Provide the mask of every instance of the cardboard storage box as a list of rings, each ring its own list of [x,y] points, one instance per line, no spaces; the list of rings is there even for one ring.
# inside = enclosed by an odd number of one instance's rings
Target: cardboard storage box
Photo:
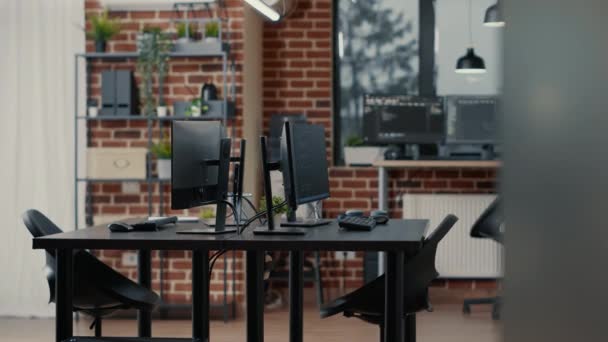
[[[143,148],[89,148],[87,151],[87,174],[88,178],[114,179],[146,179],[146,159],[147,149]]]

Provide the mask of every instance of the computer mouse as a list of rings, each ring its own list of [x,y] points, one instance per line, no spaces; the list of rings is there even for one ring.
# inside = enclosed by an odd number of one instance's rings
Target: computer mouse
[[[374,219],[375,220],[377,224],[385,224],[389,221],[389,217],[387,212],[382,210],[374,210],[376,211],[372,211],[370,217]]]
[[[110,230],[112,232],[129,232],[133,230],[133,227],[130,225],[126,223],[122,222],[113,222],[107,226]]]
[[[355,217],[359,217],[363,216],[364,212],[360,210],[349,210],[344,214],[347,216]]]

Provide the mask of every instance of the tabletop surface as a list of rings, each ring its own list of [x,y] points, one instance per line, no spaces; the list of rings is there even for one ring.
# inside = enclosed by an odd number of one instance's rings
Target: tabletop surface
[[[55,249],[59,248],[82,249],[139,249],[162,250],[227,249],[244,250],[248,249],[275,250],[397,250],[409,247],[417,247],[426,234],[429,220],[402,220],[392,219],[385,225],[379,225],[373,230],[369,232],[355,232],[342,230],[335,221],[329,225],[311,228],[302,228],[308,230],[306,235],[295,236],[275,235],[253,235],[253,226],[248,227],[242,235],[231,233],[216,235],[184,234],[176,234],[177,230],[201,227],[201,223],[180,223],[155,232],[111,233],[105,224],[84,229],[41,237],[33,239],[33,249]],[[141,219],[124,220],[128,222],[136,222]]]

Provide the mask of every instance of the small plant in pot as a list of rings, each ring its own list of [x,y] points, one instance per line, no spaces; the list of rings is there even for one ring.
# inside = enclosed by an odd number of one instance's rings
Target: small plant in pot
[[[219,22],[217,21],[210,21],[205,24],[205,41],[208,42],[214,42],[218,41],[219,37]]]
[[[275,225],[279,225],[281,221],[284,213],[285,215],[288,211],[288,207],[289,206],[285,205],[281,207],[273,210],[274,221]],[[285,200],[280,196],[273,196],[272,199],[272,207],[275,208],[279,205],[283,203]],[[260,200],[260,211],[266,211],[266,203],[265,196],[262,196]]]
[[[158,175],[159,179],[171,179],[171,145],[168,139],[164,140],[152,145],[151,150],[153,154],[157,159],[157,167]]]
[[[197,31],[197,27],[195,23],[192,23],[188,24],[185,22],[180,22],[176,24],[177,42],[178,43],[186,43],[190,42],[194,40],[194,37]]]
[[[90,29],[87,33],[87,38],[95,40],[95,52],[105,52],[107,43],[107,41],[120,32],[121,27],[119,22],[115,19],[110,19],[106,10],[100,15],[92,16],[90,19]]]
[[[386,148],[374,146],[365,146],[364,140],[359,136],[352,136],[347,138],[344,150],[345,165],[362,166],[370,166],[377,160],[381,159]]]
[[[216,210],[215,206],[206,206],[201,209],[199,216],[202,221],[208,224],[214,224],[215,222],[216,214]]]

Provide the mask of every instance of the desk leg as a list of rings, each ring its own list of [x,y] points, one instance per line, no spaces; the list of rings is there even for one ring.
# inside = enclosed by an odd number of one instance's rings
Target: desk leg
[[[264,338],[264,286],[263,282],[264,262],[264,251],[247,251],[246,258],[246,288],[247,306],[246,310],[247,314],[247,342],[263,342]]]
[[[404,312],[403,307],[404,299],[403,295],[404,267],[404,253],[401,251],[396,252],[392,251],[383,253],[386,255],[385,268],[386,279],[385,284],[385,342],[403,341],[404,336],[403,325]]]
[[[404,341],[407,342],[416,342],[416,314],[410,314],[405,317],[405,336]]]
[[[151,289],[151,252],[148,250],[139,250],[138,253],[138,280],[140,285],[148,289]],[[151,312],[148,310],[139,310],[137,318],[138,318],[138,337],[151,337]]]
[[[378,209],[388,211],[388,176],[387,169],[383,167],[378,167]],[[378,267],[377,272],[380,277],[384,272],[384,261],[385,257],[383,252],[378,252]]]
[[[192,256],[192,334],[193,338],[205,342],[209,341],[209,271],[208,250],[194,250]]]
[[[290,342],[303,342],[303,251],[290,251],[290,258],[289,283],[290,310],[289,308],[290,326]]]
[[[55,289],[56,311],[56,342],[61,342],[73,336],[72,314],[73,308],[73,257],[71,249],[58,249],[56,252],[56,280]]]

